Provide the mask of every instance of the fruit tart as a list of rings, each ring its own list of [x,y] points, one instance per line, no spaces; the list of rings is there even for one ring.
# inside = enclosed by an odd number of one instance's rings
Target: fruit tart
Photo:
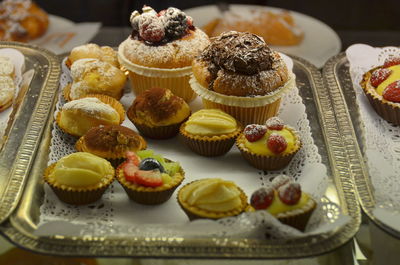
[[[272,117],[267,120],[265,124],[251,124],[246,126],[242,134],[239,135],[236,141],[236,144],[242,155],[251,165],[258,169],[267,171],[270,170],[277,170],[286,167],[301,147],[301,142],[298,133],[291,127],[287,125],[278,117]]]
[[[380,116],[387,121],[400,126],[400,57],[392,57],[385,60],[383,65],[372,69],[363,75],[363,79],[360,84],[371,105]]]
[[[162,87],[170,89],[173,93],[188,102],[194,99],[195,95],[191,89],[188,82],[191,74],[191,64],[193,59],[208,45],[209,41],[208,36],[202,31],[194,26],[192,18],[177,8],[171,7],[158,13],[149,6],[144,6],[141,14],[137,11],[132,12],[130,20],[132,27],[132,33],[125,41],[120,44],[118,51],[118,57],[121,65],[129,71],[129,77],[133,91],[138,94],[152,87]]]
[[[126,157],[128,158],[117,169],[116,177],[119,182],[125,190],[130,199],[138,203],[150,205],[163,203],[171,197],[176,188],[180,185],[184,178],[184,172],[178,162],[174,162],[164,158],[160,155],[156,154],[151,150],[143,150],[136,153],[131,152],[127,152]]]
[[[291,177],[284,175],[279,175],[273,179],[271,183],[255,191],[251,197],[249,211],[260,210],[265,210],[277,218],[280,222],[298,229],[299,230],[304,231],[311,216],[317,205],[314,199],[309,194],[302,191],[299,183],[294,182]]]

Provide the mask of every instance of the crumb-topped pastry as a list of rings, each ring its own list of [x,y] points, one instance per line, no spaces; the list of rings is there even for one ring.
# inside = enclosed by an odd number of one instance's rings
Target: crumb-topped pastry
[[[309,194],[302,191],[299,183],[294,182],[294,180],[288,176],[284,175],[279,175],[273,179],[271,183],[255,191],[251,196],[250,203],[253,209],[250,210],[265,210],[282,222],[298,229],[304,231],[311,215],[316,207],[316,202]]]
[[[245,125],[252,123],[263,121],[267,118],[275,115],[279,107],[280,98],[282,93],[293,86],[293,78],[279,54],[268,47],[262,38],[254,34],[243,32],[230,31],[212,39],[211,43],[193,62],[193,72],[194,78],[191,79],[191,85],[195,92],[202,97],[205,108],[219,108],[230,114]]]
[[[202,179],[191,182],[181,188],[178,193],[178,202],[183,210],[188,216],[191,221],[200,218],[217,219],[225,217],[234,216],[238,215],[244,211],[248,205],[247,202],[247,197],[243,191],[233,182],[224,180],[217,178],[210,178],[206,179]]]
[[[181,97],[186,101],[192,100],[194,95],[188,83],[189,77],[191,73],[191,64],[193,59],[208,45],[209,41],[207,35],[193,25],[193,20],[179,9],[171,7],[158,13],[149,6],[145,6],[141,15],[138,11],[132,12],[130,20],[132,25],[132,34],[125,41],[120,44],[118,51],[118,57],[121,65],[128,69],[133,91],[138,94],[149,88],[156,86],[168,88],[175,94]]]
[[[126,153],[127,160],[118,167],[117,172],[117,179],[132,200],[142,204],[159,204],[168,200],[179,185],[180,185],[184,178],[184,172],[179,163],[168,160],[160,155],[156,154],[151,150],[143,150],[136,153],[130,152]]]
[[[49,22],[47,13],[30,0],[3,0],[0,4],[0,40],[5,41],[19,41],[24,42],[35,39],[43,35],[47,30]]]
[[[13,79],[14,79],[15,73],[15,69],[14,65],[8,57],[6,57],[0,56],[0,112],[4,111],[6,109],[12,105],[16,92],[16,86]]]
[[[215,156],[222,155],[228,152],[234,143],[236,138],[242,130],[240,124],[230,115],[218,109],[202,109],[192,114],[187,121],[182,124],[180,128],[180,135],[187,146],[193,151],[201,155],[208,156]]]
[[[370,103],[377,113],[384,119],[397,125],[400,125],[400,57],[387,58],[382,66],[377,67],[365,73],[361,82],[361,85]]]
[[[79,152],[65,156],[55,163],[51,165],[45,170],[44,177],[45,182],[51,187],[59,199],[67,203],[78,205],[91,203],[98,200],[114,179],[115,172],[113,167],[107,160],[86,152]]]
[[[143,135],[151,138],[160,139],[166,139],[175,136],[179,131],[179,126],[190,114],[190,109],[187,103],[181,98],[173,94],[169,89],[156,87],[149,89],[137,96],[130,107],[127,112],[128,117],[140,132]]]
[[[97,59],[101,61],[109,63],[115,67],[119,68],[119,64],[116,51],[112,47],[106,46],[100,46],[96,44],[92,43],[88,43],[75,47],[71,50],[70,54],[65,62],[68,67],[71,67],[74,62],[81,59],[89,59],[87,58]]]
[[[71,69],[71,77],[73,82],[66,85],[63,92],[65,99],[69,101],[83,97],[89,94],[103,94],[117,99],[118,100],[123,96],[123,90],[126,80],[126,76],[120,69],[106,62],[96,59],[81,59],[73,62]]]
[[[265,124],[252,124],[246,126],[242,134],[237,137],[236,144],[242,155],[251,165],[259,169],[266,170],[275,170],[283,168],[288,164],[301,147],[301,142],[298,133],[291,127],[284,124],[282,120],[277,117],[273,117],[268,119]]]
[[[67,102],[58,113],[56,119],[57,124],[62,130],[71,135],[79,137],[85,134],[90,128],[102,125],[118,125],[122,123],[125,118],[125,112],[123,106],[115,99],[105,95],[90,95],[87,97]]]

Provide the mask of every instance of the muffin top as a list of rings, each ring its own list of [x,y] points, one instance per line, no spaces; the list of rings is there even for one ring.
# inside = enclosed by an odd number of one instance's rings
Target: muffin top
[[[160,126],[165,126],[179,123],[186,119],[190,114],[190,109],[187,103],[181,98],[172,94],[171,90],[164,88],[152,88],[147,90],[138,96],[137,96],[132,105],[128,110],[127,114],[129,119],[135,123],[144,124],[151,127]]]
[[[88,43],[72,48],[71,52],[66,61],[67,67],[71,67],[74,62],[81,59],[88,59],[86,58],[98,59],[101,61],[109,63],[115,67],[119,67],[116,51],[112,48],[108,46],[100,46],[96,44],[92,43]]]

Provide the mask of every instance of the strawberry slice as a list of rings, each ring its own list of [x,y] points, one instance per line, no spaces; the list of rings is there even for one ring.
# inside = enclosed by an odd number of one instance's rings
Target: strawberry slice
[[[381,68],[376,70],[372,73],[370,80],[371,85],[376,88],[377,87],[391,75],[392,71],[392,70],[385,68]]]
[[[268,129],[273,130],[282,130],[284,127],[284,122],[278,117],[271,117],[266,121],[266,125]]]
[[[135,175],[138,170],[139,170],[137,165],[135,165],[132,161],[128,160],[127,161],[123,163],[121,167],[122,167],[124,174],[126,180],[131,182],[135,182]]]
[[[127,161],[129,161],[133,163],[134,165],[139,166],[140,160],[140,158],[136,155],[137,154],[131,151],[127,151],[126,154]]]
[[[274,189],[277,189],[282,186],[288,183],[289,182],[293,181],[293,178],[283,174],[277,176],[272,180],[271,184]]]
[[[397,103],[400,103],[400,80],[396,80],[398,81],[393,82],[386,87],[382,94],[383,98],[389,101]]]
[[[247,125],[244,130],[244,135],[249,142],[254,142],[262,138],[265,134],[267,130],[266,126],[262,125],[254,124],[250,124],[252,125]]]
[[[386,59],[384,63],[383,67],[388,67],[400,64],[400,57],[391,57],[387,59]]]
[[[163,183],[160,171],[158,170],[152,170],[148,171],[144,170],[137,170],[134,176],[134,182],[140,185],[148,187],[157,187],[162,185]]]
[[[269,207],[272,203],[274,196],[274,191],[272,187],[271,186],[267,186],[259,189],[254,192],[251,197],[250,202],[253,207],[258,210],[261,209],[265,209]]]
[[[291,182],[288,183],[278,188],[278,195],[281,201],[286,204],[289,205],[294,205],[300,200],[301,196],[301,189],[300,184]]]
[[[282,153],[287,147],[287,143],[286,139],[282,136],[278,134],[274,133],[272,133],[269,137],[267,141],[267,146],[273,153],[278,154]]]

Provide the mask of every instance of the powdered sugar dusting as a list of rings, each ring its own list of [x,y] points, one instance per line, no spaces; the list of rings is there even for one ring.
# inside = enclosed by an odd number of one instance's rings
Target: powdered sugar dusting
[[[11,77],[7,76],[0,76],[0,105],[2,105],[6,103],[13,98],[15,91],[15,86],[13,81]]]
[[[289,182],[291,182],[295,180],[287,175],[282,174],[277,176],[272,180],[271,185],[272,185],[274,189],[278,189],[281,186]]]
[[[96,98],[88,97],[84,98],[75,100],[68,102],[63,106],[62,110],[79,110],[84,112],[85,113],[96,116],[100,114],[106,114],[112,116],[119,116],[119,115],[116,110],[109,105],[105,103]]]
[[[11,76],[13,74],[14,70],[14,65],[8,57],[0,56],[0,75],[6,75]]]

